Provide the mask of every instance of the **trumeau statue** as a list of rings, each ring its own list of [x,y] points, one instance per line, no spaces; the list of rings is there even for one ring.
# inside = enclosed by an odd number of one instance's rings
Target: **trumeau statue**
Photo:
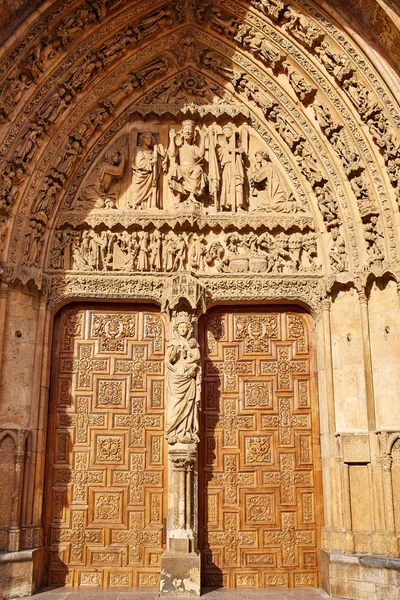
[[[199,428],[198,413],[200,400],[201,384],[200,350],[197,340],[192,336],[193,328],[189,315],[184,312],[176,314],[173,330],[173,338],[167,349],[166,358],[167,379],[166,436],[169,444],[181,443],[186,444],[199,442],[198,432]]]

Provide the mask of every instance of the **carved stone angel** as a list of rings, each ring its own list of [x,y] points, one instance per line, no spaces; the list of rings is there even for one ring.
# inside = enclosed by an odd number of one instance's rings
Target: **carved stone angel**
[[[182,443],[186,444],[199,442],[198,431],[199,431],[198,410],[200,401],[201,383],[200,351],[198,342],[192,335],[193,328],[189,316],[185,313],[178,313],[173,330],[173,338],[167,349],[166,357],[167,381],[166,435],[169,444]]]
[[[106,205],[113,206],[117,195],[118,195],[119,190],[114,189],[116,184],[123,176],[125,164],[125,159],[119,151],[112,153],[110,158],[105,160],[102,164],[99,171],[99,185],[100,191],[105,201]]]
[[[277,168],[272,164],[266,151],[258,150],[255,155],[255,162],[250,179],[251,191],[251,197],[250,209],[260,211],[290,213],[295,212],[300,209],[297,204],[296,200]]]

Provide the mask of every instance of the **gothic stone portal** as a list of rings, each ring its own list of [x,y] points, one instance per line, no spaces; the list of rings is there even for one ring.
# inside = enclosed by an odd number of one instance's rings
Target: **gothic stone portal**
[[[61,312],[56,329],[49,428],[46,521],[48,548],[48,583],[78,586],[158,586],[163,545],[162,527],[166,509],[167,483],[166,472],[164,390],[165,333],[163,316],[149,310],[120,310],[69,308]],[[203,584],[233,587],[318,586],[318,546],[321,517],[319,506],[318,435],[313,359],[308,316],[297,312],[219,312],[205,318],[200,348],[204,354],[204,389],[201,436],[200,503],[200,547],[203,558]]]
[[[202,505],[199,531],[203,533],[203,573],[206,586],[222,585],[228,587],[264,587],[273,586],[294,587],[318,585],[318,548],[321,523],[318,462],[319,458],[317,409],[316,405],[313,356],[310,344],[310,331],[308,315],[265,311],[256,313],[240,312],[217,313],[208,318],[204,330],[205,363],[204,367],[203,458],[204,469],[199,470],[206,494],[200,494]]]
[[[53,371],[48,450],[48,494],[47,499],[48,583],[78,586],[157,586],[159,582],[160,558],[163,550],[162,529],[166,488],[165,471],[163,380],[164,374],[164,324],[159,314],[147,311],[69,309],[62,312],[58,324],[54,355],[57,359]]]

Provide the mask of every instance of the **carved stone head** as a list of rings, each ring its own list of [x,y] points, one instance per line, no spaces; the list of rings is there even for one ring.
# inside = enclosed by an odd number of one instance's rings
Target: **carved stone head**
[[[185,141],[193,141],[195,133],[195,122],[192,120],[184,120],[182,123],[181,135]]]
[[[139,135],[138,142],[138,146],[141,147],[148,148],[152,146],[153,144],[153,137],[151,132],[144,132]]]

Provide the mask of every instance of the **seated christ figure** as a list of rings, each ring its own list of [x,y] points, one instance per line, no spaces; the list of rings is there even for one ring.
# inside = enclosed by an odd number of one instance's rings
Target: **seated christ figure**
[[[171,190],[178,196],[180,201],[186,201],[194,204],[199,202],[199,198],[203,195],[207,182],[207,178],[202,166],[205,153],[205,140],[207,133],[205,129],[200,130],[200,141],[199,145],[195,145],[195,134],[196,136],[195,123],[191,120],[183,121],[180,133],[176,134],[175,129],[170,129],[169,140],[168,154],[171,159],[175,158],[171,165],[168,184]]]

